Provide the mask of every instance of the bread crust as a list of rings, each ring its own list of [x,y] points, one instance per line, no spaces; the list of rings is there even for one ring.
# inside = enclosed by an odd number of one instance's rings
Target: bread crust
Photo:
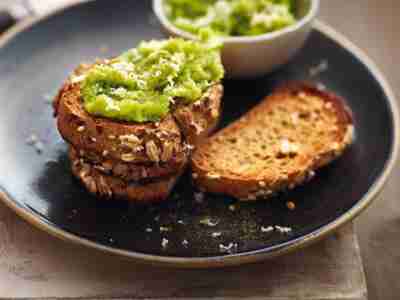
[[[75,149],[74,147],[70,145],[70,151],[75,157],[83,160],[84,162],[90,164],[95,169],[103,174],[117,177],[127,181],[140,181],[144,179],[166,177],[174,175],[180,170],[184,168],[188,161],[189,153],[189,148],[186,152],[182,153],[182,158],[178,160],[179,164],[175,163],[175,161],[164,163],[155,164],[151,162],[137,163],[128,163],[120,161],[116,161],[102,157],[96,157]]]
[[[244,201],[256,200],[262,198],[268,198],[281,191],[293,188],[309,180],[315,175],[315,171],[339,157],[352,142],[354,130],[352,116],[343,99],[331,93],[319,89],[307,83],[291,83],[280,87],[271,95],[267,97],[259,104],[245,115],[210,138],[199,147],[192,156],[191,162],[194,182],[201,190],[214,193],[226,194]],[[318,97],[321,102],[321,115],[334,114],[336,120],[335,124],[330,124],[334,130],[330,136],[329,144],[320,146],[317,150],[300,153],[296,156],[296,168],[284,167],[278,170],[260,169],[253,173],[247,173],[240,170],[231,170],[225,168],[213,160],[214,153],[212,149],[217,149],[221,147],[229,149],[228,140],[233,137],[241,136],[244,132],[256,127],[260,118],[267,115],[279,105],[284,104],[289,101],[293,101],[294,97]],[[241,157],[230,157],[228,149],[224,158],[217,158],[221,160],[228,160],[241,159]],[[240,155],[245,156],[249,149],[244,149]],[[294,137],[298,128],[294,127],[293,133]],[[285,142],[286,149],[290,144]],[[283,159],[289,161],[289,156]],[[315,149],[310,147],[306,149]]]
[[[183,168],[176,174],[166,177],[159,178],[144,182],[127,181],[121,178],[114,176],[105,174],[92,166],[92,165],[79,159],[74,151],[70,149],[69,154],[71,165],[72,173],[90,193],[104,199],[117,199],[130,201],[141,204],[159,202],[167,198],[173,187],[183,171]]]

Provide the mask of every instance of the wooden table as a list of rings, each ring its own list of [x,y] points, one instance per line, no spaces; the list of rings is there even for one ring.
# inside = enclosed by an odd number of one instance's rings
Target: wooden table
[[[356,230],[360,240],[361,250],[365,267],[370,300],[400,300],[400,206],[399,202],[400,192],[400,168],[395,168],[393,173],[380,197],[356,222]],[[321,19],[334,27],[348,37],[372,58],[383,72],[392,86],[400,101],[400,70],[398,61],[400,45],[400,21],[399,17],[400,7],[400,0],[351,0],[337,0],[333,1],[321,0],[322,4]]]
[[[0,204],[0,299],[33,298],[46,299],[56,297],[60,299],[65,298],[104,299],[119,298],[140,299],[231,299],[235,298],[277,300],[366,300],[367,293],[358,244],[351,225],[322,242],[311,247],[284,257],[261,263],[226,269],[204,270],[177,270],[145,266],[57,240],[25,223],[6,207]]]

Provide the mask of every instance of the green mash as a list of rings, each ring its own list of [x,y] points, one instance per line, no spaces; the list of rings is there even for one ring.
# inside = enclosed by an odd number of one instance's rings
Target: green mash
[[[198,34],[199,30],[203,28],[209,28],[216,34],[220,36],[251,36],[263,34],[281,29],[292,24],[296,21],[294,13],[294,0],[165,0],[164,8],[168,17],[178,28],[191,33]]]
[[[170,106],[174,101],[188,104],[199,100],[204,92],[212,85],[222,79],[224,75],[224,71],[221,61],[219,44],[203,43],[178,39],[168,39],[170,40],[142,42],[137,48],[128,51],[107,63],[94,65],[80,80],[82,97],[86,111],[93,115],[119,120],[139,122],[157,121],[164,117],[170,111]]]

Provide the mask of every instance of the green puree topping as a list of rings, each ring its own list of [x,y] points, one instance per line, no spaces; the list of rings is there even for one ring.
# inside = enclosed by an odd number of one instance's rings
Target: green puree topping
[[[224,70],[221,61],[219,44],[203,43],[178,39],[168,39],[170,40],[142,42],[137,48],[128,51],[106,63],[94,65],[83,77],[81,84],[81,91],[85,108],[87,112],[93,115],[119,120],[139,122],[157,121],[167,115],[173,102],[189,104],[198,100],[209,87],[223,78]]]
[[[199,30],[203,28],[209,28],[216,34],[220,36],[251,36],[263,34],[281,29],[292,24],[296,21],[294,13],[294,0],[165,0],[165,10],[168,17],[178,28],[191,33],[198,34]]]

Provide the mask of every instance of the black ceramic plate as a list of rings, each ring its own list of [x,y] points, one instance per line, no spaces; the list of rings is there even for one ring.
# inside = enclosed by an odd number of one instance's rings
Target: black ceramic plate
[[[354,217],[370,203],[382,186],[393,164],[397,148],[397,110],[390,90],[368,59],[357,49],[324,25],[317,25],[305,47],[293,62],[279,71],[266,77],[245,81],[226,81],[222,127],[231,122],[256,104],[276,86],[289,80],[310,80],[324,85],[345,98],[354,113],[356,136],[355,144],[335,163],[319,172],[317,177],[309,184],[271,201],[236,205],[235,212],[228,208],[235,200],[221,196],[207,196],[201,205],[192,200],[194,189],[185,175],[168,201],[163,205],[139,207],[116,201],[100,201],[89,195],[71,175],[64,142],[57,132],[47,98],[53,95],[71,70],[81,61],[91,61],[96,57],[111,56],[134,46],[141,40],[164,37],[151,10],[151,1],[101,0],[68,8],[53,15],[16,28],[3,39],[0,51],[0,97],[2,105],[0,112],[0,185],[3,201],[20,215],[53,235],[95,248],[147,262],[186,267],[205,267],[238,264],[278,255],[317,240]],[[43,152],[39,154],[26,140],[34,133],[44,144]],[[291,233],[262,232],[261,227],[275,226],[292,227]],[[310,69],[325,61],[330,68],[314,76],[310,76]],[[288,200],[295,201],[297,208],[290,212],[284,204]],[[206,217],[217,223],[214,227],[203,225],[200,221]],[[227,246],[232,243],[236,245],[229,252],[219,245]],[[163,238],[169,241],[165,248],[161,246]],[[161,231],[164,226],[170,231]]]

